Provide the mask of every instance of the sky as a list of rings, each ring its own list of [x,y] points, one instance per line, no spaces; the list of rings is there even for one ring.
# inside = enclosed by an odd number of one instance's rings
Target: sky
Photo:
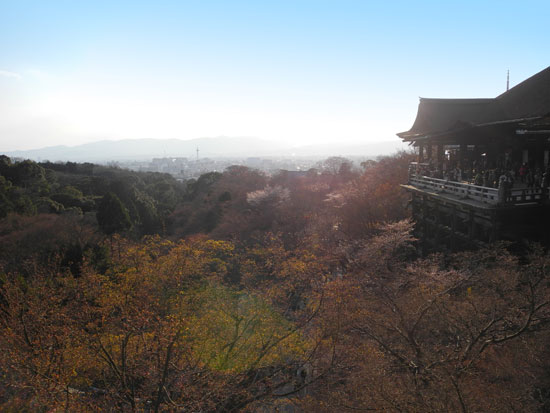
[[[505,91],[508,69],[511,87],[550,65],[549,1],[349,1],[345,0],[169,1],[55,1],[0,0],[0,152],[60,145],[74,145],[106,139],[161,138],[189,139],[218,136],[250,136],[297,145],[334,142],[361,143],[395,140],[397,132],[409,130],[415,118],[419,97],[494,97]]]

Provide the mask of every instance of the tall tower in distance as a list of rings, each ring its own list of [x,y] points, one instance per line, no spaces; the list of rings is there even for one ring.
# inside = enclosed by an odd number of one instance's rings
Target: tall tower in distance
[[[199,149],[197,146],[196,151],[196,159],[198,162],[199,158]]]
[[[506,91],[510,90],[509,89],[509,69],[507,72],[507,78],[506,87]]]

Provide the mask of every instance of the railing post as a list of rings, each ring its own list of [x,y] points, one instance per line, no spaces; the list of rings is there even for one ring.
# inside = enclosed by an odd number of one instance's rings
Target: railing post
[[[508,185],[506,177],[503,175],[499,178],[498,197],[498,204],[502,204],[506,203],[507,193],[507,187]]]

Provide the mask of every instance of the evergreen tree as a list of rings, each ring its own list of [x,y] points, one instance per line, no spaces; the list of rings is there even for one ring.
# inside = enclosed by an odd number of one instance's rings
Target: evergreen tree
[[[130,229],[132,225],[128,212],[119,198],[111,192],[108,192],[100,202],[96,216],[100,228],[105,234],[110,235]]]

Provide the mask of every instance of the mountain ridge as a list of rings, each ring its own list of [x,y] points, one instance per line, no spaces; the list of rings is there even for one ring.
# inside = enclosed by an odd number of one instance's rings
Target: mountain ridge
[[[59,145],[34,149],[2,152],[7,156],[44,161],[71,161],[86,162],[143,160],[161,157],[181,157],[194,158],[197,154],[198,147],[200,157],[221,158],[286,156],[331,156],[358,155],[373,156],[391,153],[403,148],[400,142],[385,141],[360,144],[340,143],[331,143],[297,146],[251,137],[231,137],[221,136],[196,138],[188,140],[176,139],[156,139],[152,138],[113,140],[102,140],[73,146]]]

